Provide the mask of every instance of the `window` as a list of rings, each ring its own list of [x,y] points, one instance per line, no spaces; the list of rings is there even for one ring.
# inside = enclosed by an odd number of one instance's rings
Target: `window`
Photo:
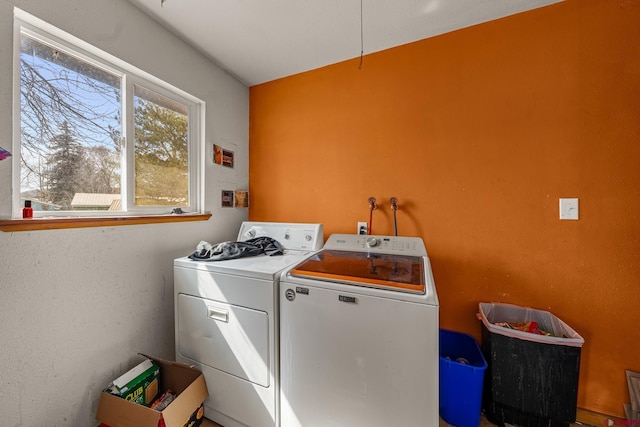
[[[14,185],[15,216],[19,213],[26,200],[30,200],[36,217],[63,216],[106,216],[164,214],[178,208],[185,212],[201,212],[201,159],[203,102],[95,48],[16,9],[16,69],[19,75],[15,121],[14,165],[19,172],[14,174],[20,185]]]

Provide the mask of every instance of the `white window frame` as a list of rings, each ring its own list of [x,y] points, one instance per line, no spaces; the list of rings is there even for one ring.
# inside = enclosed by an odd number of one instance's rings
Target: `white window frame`
[[[13,171],[12,208],[13,218],[21,218],[20,172],[21,164],[21,103],[20,58],[22,33],[51,45],[64,52],[121,77],[122,81],[122,124],[121,193],[122,211],[50,211],[34,212],[34,218],[53,217],[102,217],[159,215],[172,213],[173,206],[134,206],[134,131],[133,84],[142,86],[188,107],[189,121],[188,132],[189,204],[180,208],[186,213],[204,213],[204,146],[205,102],[192,95],[93,46],[15,7],[14,12],[14,44],[13,149],[12,165]]]

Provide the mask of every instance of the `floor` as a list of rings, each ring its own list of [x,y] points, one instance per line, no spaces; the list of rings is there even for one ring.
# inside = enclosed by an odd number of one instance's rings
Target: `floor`
[[[479,427],[495,427],[495,425],[488,421],[483,415],[481,418]],[[201,426],[202,427],[224,427],[214,422],[206,419],[205,419]],[[581,422],[576,424],[571,424],[571,427],[581,427],[595,425],[597,424],[588,424],[584,422]],[[450,425],[445,422],[441,418],[439,427],[450,427]],[[601,426],[606,424],[602,423],[602,424],[598,423],[597,426]]]
[[[221,425],[207,419],[205,419],[203,423],[202,422],[201,427],[223,427]],[[485,419],[482,419],[479,427],[494,427],[494,424],[493,424],[489,422]],[[440,420],[440,427],[448,427],[451,426],[442,420]]]
[[[205,419],[201,425],[201,427],[223,427],[221,425],[209,420],[205,418]],[[486,419],[482,419],[479,427],[494,427],[494,424],[490,423]],[[445,422],[441,419],[440,422],[440,427],[449,427],[450,425]]]

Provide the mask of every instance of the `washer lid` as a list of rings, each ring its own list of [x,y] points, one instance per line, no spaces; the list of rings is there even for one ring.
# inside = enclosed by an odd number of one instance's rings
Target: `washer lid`
[[[290,274],[295,277],[324,280],[355,285],[382,288],[396,291],[425,294],[425,257],[405,255],[324,249],[291,270]]]

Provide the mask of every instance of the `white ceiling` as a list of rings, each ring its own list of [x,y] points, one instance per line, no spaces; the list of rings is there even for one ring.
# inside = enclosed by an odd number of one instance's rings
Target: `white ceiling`
[[[129,0],[136,6],[204,53],[226,70],[249,86],[269,81],[360,56],[362,42],[364,55],[554,3],[562,0]],[[363,29],[361,38],[361,3]]]

